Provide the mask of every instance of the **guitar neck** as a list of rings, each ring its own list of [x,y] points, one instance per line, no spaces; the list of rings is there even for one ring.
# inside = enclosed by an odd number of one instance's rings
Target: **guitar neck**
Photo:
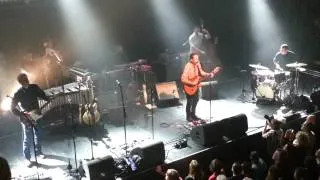
[[[202,86],[214,85],[218,84],[218,81],[215,80],[213,81],[202,82],[200,83],[201,85]]]

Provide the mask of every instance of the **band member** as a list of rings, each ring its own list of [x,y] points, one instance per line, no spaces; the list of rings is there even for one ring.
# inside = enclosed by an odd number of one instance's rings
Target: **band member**
[[[273,60],[273,61],[275,65],[276,69],[281,70],[285,69],[286,65],[287,64],[296,62],[298,59],[296,55],[293,51],[290,51],[288,45],[286,44],[282,44],[280,47],[279,52],[277,52]]]
[[[210,34],[205,28],[202,28],[198,26],[197,25],[194,29],[193,33],[189,36],[188,41],[190,48],[189,52],[190,54],[193,53],[204,54],[206,53],[203,44],[204,40],[208,40],[211,39],[211,35]]]
[[[39,131],[40,131],[38,123],[32,123],[29,115],[32,110],[39,110],[38,98],[45,99],[43,100],[49,101],[49,97],[46,96],[43,90],[40,89],[38,85],[29,83],[28,75],[22,73],[18,75],[17,80],[22,87],[15,93],[12,100],[11,109],[14,114],[20,117],[20,121],[22,126],[23,132],[23,152],[24,156],[28,161],[28,167],[32,164],[31,160],[30,162],[31,156],[30,150],[33,144],[34,145],[36,155],[42,158],[44,157],[41,148],[41,140]]]
[[[212,77],[220,70],[219,67],[216,71],[216,69],[211,73],[204,72],[201,66],[199,59],[199,55],[193,52],[190,56],[189,61],[185,66],[184,70],[181,77],[181,82],[183,83],[185,92],[186,94],[187,101],[186,110],[186,117],[187,121],[200,120],[198,119],[201,119],[196,116],[196,107],[199,100],[199,95],[198,88],[200,84],[200,78],[203,77]],[[195,88],[192,92],[188,92],[187,86],[189,88]]]
[[[52,87],[53,86],[57,86],[62,77],[62,70],[60,65],[62,64],[63,60],[58,51],[54,49],[51,41],[49,40],[43,43],[44,50],[45,48],[44,54],[45,66],[44,70],[45,72],[45,76],[47,87],[48,88]]]

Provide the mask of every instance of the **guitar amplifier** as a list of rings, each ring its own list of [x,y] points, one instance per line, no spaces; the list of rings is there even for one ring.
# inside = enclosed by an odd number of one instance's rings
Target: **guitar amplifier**
[[[158,83],[156,85],[156,89],[158,104],[158,105],[162,106],[161,105],[165,104],[170,101],[175,103],[178,102],[179,98],[179,94],[176,82],[174,81],[170,82]]]

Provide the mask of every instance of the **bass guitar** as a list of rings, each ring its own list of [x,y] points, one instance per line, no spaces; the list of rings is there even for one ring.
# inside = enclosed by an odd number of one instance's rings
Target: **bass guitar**
[[[207,78],[203,78],[202,76],[198,76],[193,80],[195,83],[195,85],[183,84],[183,88],[186,94],[191,95],[191,96],[195,94],[201,86],[209,84],[206,82],[200,82]],[[210,73],[213,73],[213,77],[214,76],[221,71],[221,67],[217,67]]]
[[[98,101],[93,92],[93,83],[90,79],[88,82],[88,87],[90,88],[91,92],[92,93],[88,94],[88,99],[92,98],[92,102],[90,104],[89,102],[83,94],[84,101],[86,102],[86,103],[79,106],[79,117],[81,124],[84,124],[90,126],[97,124],[100,120],[100,113],[98,110]]]

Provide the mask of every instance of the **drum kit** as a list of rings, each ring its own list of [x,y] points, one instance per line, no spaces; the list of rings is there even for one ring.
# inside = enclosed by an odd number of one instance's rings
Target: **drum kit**
[[[254,68],[251,72],[252,82],[252,89],[257,99],[260,100],[260,99],[270,101],[282,101],[286,95],[291,94],[297,94],[298,92],[299,76],[299,72],[302,72],[306,70],[304,67],[308,65],[304,63],[296,63],[285,64],[288,70],[278,69],[273,71],[266,67],[259,64],[249,64],[249,67]]]

